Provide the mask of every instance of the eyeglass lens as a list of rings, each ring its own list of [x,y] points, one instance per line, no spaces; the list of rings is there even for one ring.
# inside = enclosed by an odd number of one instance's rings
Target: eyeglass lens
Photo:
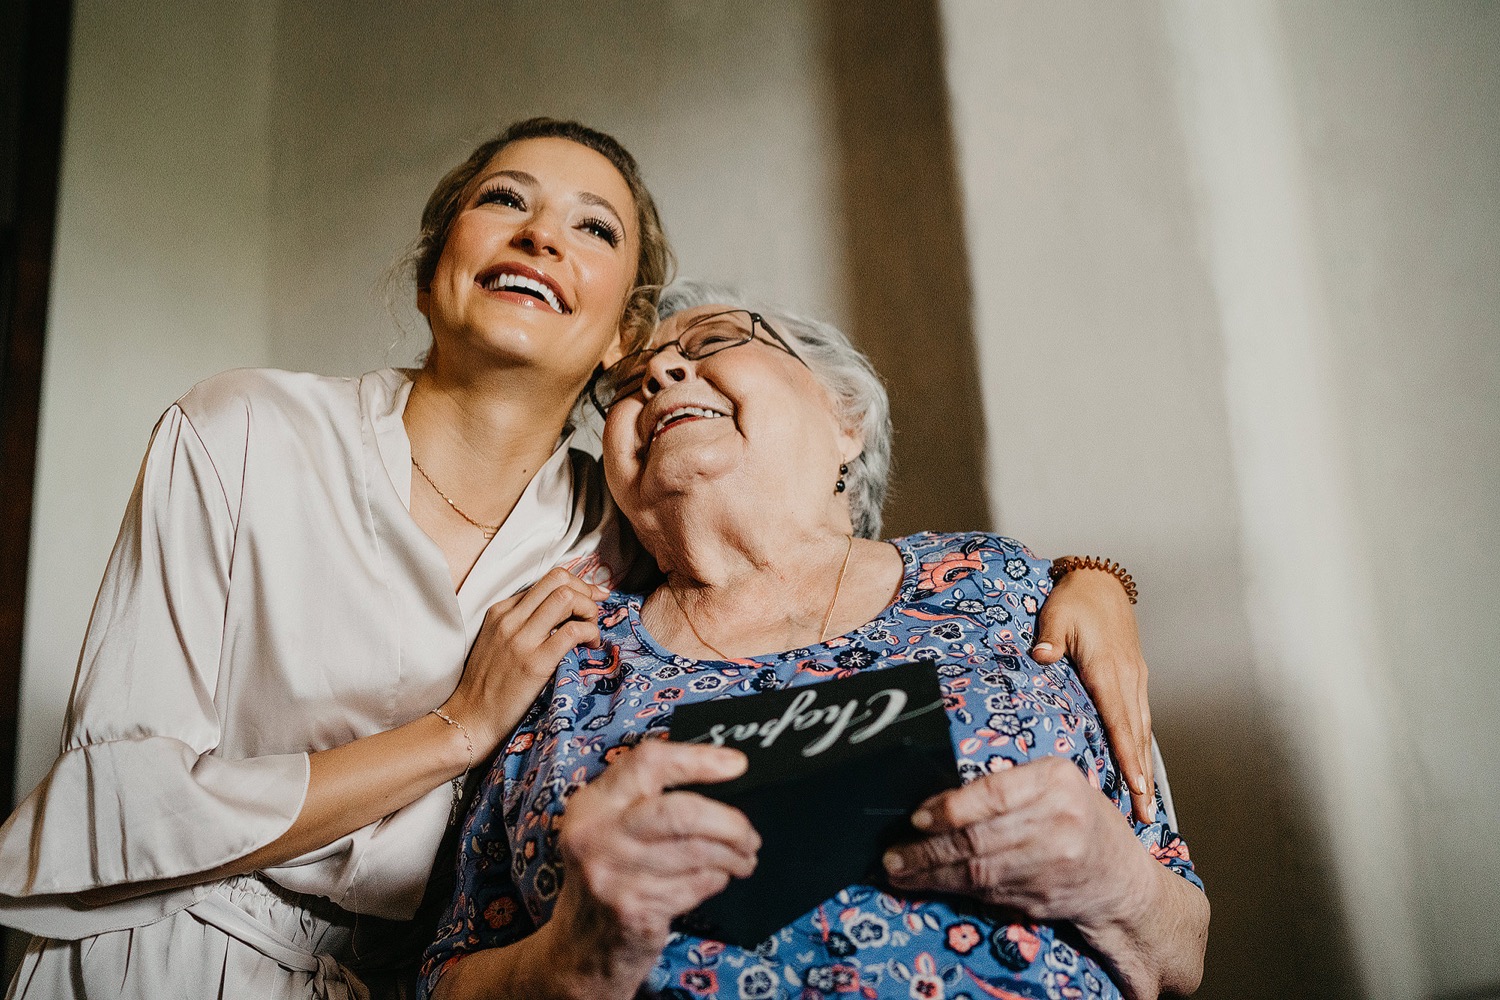
[[[699,360],[724,349],[747,343],[754,338],[754,319],[749,311],[738,310],[701,317],[689,325],[678,338],[665,344],[629,355],[605,372],[595,387],[597,404],[607,409],[618,399],[635,393],[644,381],[650,360],[657,354],[673,347],[687,360]]]

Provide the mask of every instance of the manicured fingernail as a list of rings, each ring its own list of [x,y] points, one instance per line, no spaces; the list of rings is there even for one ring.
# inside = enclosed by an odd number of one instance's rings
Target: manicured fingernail
[[[883,857],[883,863],[886,870],[892,874],[898,874],[905,868],[904,863],[898,853],[893,850],[887,851]]]
[[[931,827],[933,821],[933,817],[929,810],[920,809],[912,814],[910,821],[914,827],[921,830],[925,830]]]
[[[1127,775],[1127,783],[1132,792],[1137,795],[1143,795],[1147,793],[1144,778],[1138,774],[1133,775]]]
[[[1052,644],[1048,642],[1038,642],[1033,648],[1034,652],[1050,653],[1052,650]]]

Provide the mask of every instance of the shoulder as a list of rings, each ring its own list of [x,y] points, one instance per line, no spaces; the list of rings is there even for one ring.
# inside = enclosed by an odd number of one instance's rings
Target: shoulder
[[[275,442],[287,437],[307,442],[330,430],[358,439],[361,420],[360,393],[364,380],[271,369],[245,368],[223,372],[201,381],[179,399],[175,405],[207,449],[216,456],[232,462],[238,460],[255,438]],[[383,375],[378,371],[367,378]]]
[[[560,661],[554,675],[554,680],[564,686],[577,682],[583,677],[616,673],[621,667],[623,659],[628,659],[627,653],[640,653],[640,642],[635,633],[634,624],[642,599],[640,595],[612,590],[599,604],[600,609],[597,622],[600,632],[600,646],[596,648],[588,646],[578,646],[569,650]]]
[[[590,664],[596,668],[603,663],[608,663],[612,669],[618,668],[622,659],[640,655],[646,651],[636,630],[644,595],[622,591],[613,591],[600,603],[599,624],[601,644],[599,649],[582,646],[575,648],[564,661],[564,666]]]
[[[1008,643],[1016,634],[1029,641],[1036,615],[1051,590],[1048,561],[1039,559],[1018,541],[995,533],[922,533],[893,541],[904,557],[904,579],[898,601],[905,615],[946,617],[961,616],[996,630]]]
[[[181,432],[176,437],[202,449],[215,470],[232,506],[237,508],[243,481],[252,467],[277,470],[285,459],[313,454],[322,462],[338,462],[362,436],[361,387],[365,380],[268,369],[246,368],[221,372],[198,383],[170,407],[164,420],[180,414]]]
[[[290,417],[307,413],[348,407],[357,401],[359,380],[260,368],[242,368],[219,373],[198,383],[177,401],[177,406],[201,433],[226,422],[242,425],[245,414],[269,415],[280,414]]]
[[[906,570],[906,597],[919,600],[949,591],[967,579],[972,585],[996,590],[1027,591],[1043,594],[1050,591],[1049,560],[1039,558],[1019,541],[999,534],[984,532],[927,532],[892,540],[902,555]]]

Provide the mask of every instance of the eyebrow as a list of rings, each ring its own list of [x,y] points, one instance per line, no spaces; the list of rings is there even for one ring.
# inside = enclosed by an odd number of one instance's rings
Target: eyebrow
[[[512,169],[502,169],[486,176],[480,181],[480,186],[498,177],[506,177],[524,185],[535,187],[539,186],[539,180],[533,175],[524,171]],[[578,199],[585,204],[604,209],[611,213],[623,224],[624,217],[608,200],[601,196],[587,191],[582,191],[577,194]]]

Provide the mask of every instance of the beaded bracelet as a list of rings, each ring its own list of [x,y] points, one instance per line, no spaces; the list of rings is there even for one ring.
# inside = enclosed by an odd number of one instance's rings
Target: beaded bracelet
[[[449,823],[451,825],[457,821],[460,815],[464,786],[465,782],[474,762],[474,748],[472,738],[464,725],[451,717],[440,709],[433,709],[429,714],[435,715],[449,726],[457,728],[465,740],[468,758],[465,770],[451,781],[453,792]]]
[[[1053,560],[1048,573],[1054,582],[1072,570],[1083,569],[1092,569],[1101,570],[1115,576],[1124,589],[1130,604],[1135,605],[1137,601],[1137,590],[1132,577],[1123,566],[1112,560],[1089,556],[1063,556]]]

